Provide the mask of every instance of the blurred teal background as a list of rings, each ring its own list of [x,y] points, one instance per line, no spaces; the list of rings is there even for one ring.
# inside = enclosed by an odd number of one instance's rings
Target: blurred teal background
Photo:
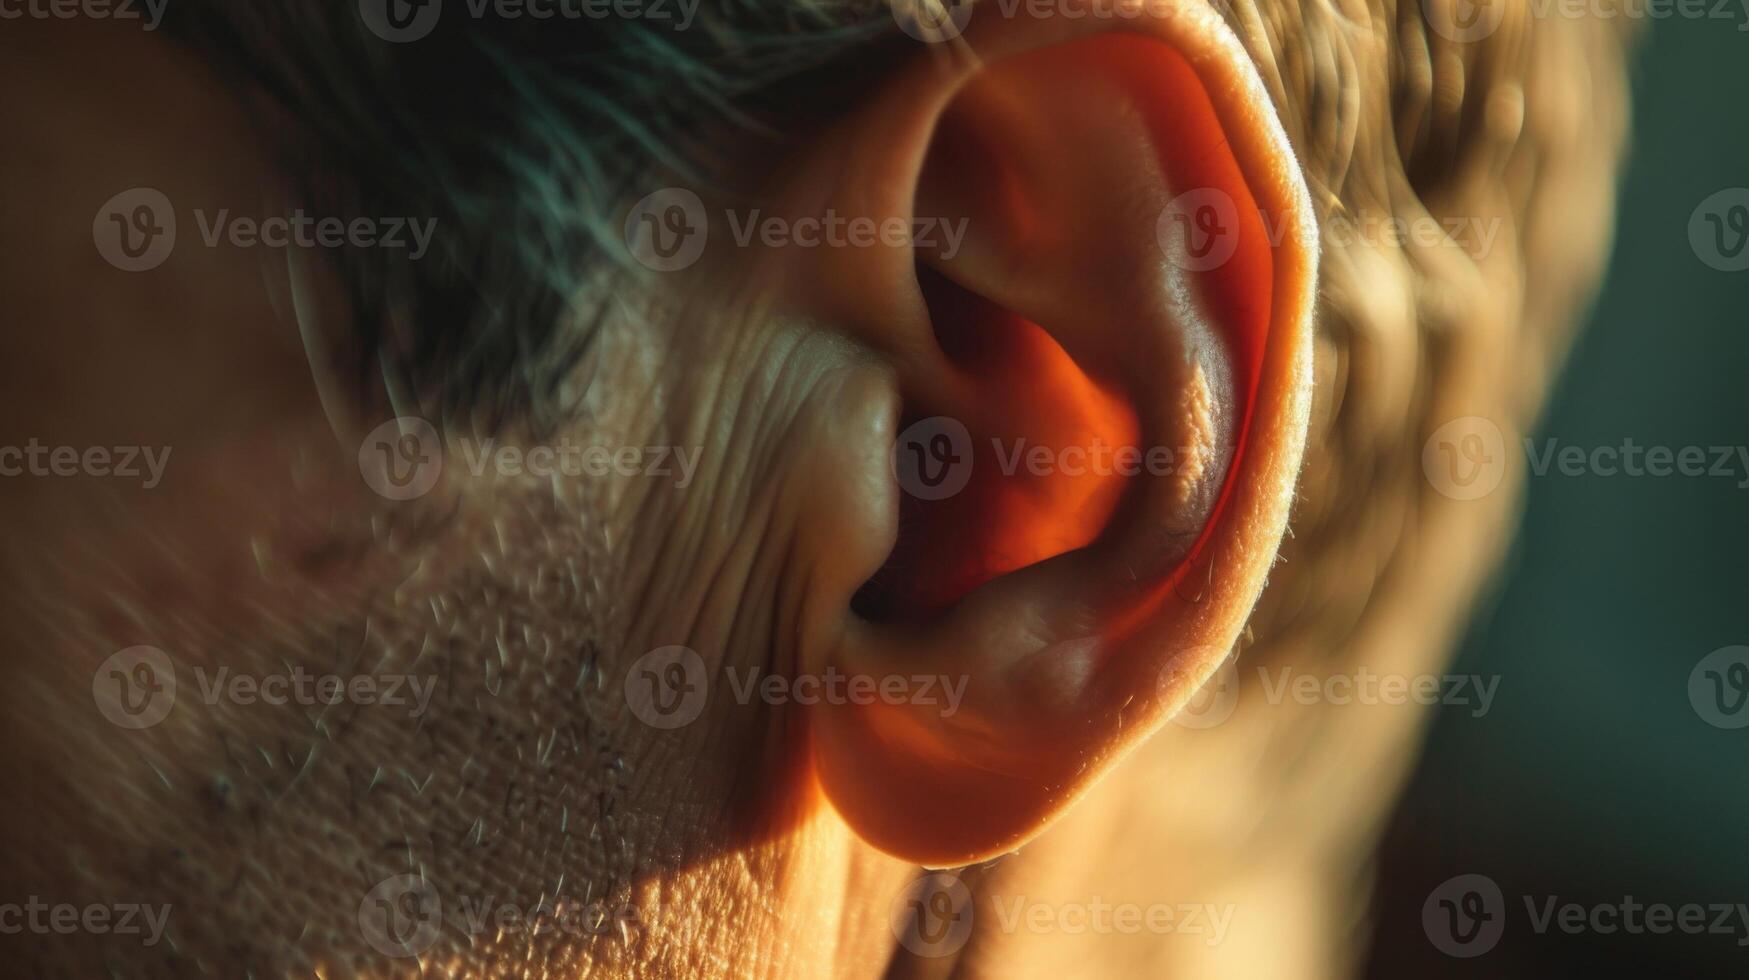
[[[1732,477],[1531,476],[1523,527],[1504,576],[1480,606],[1453,672],[1501,676],[1497,700],[1485,718],[1456,706],[1441,711],[1383,849],[1369,977],[1749,976],[1749,924],[1732,915],[1730,935],[1536,932],[1523,898],[1583,903],[1749,903],[1749,728],[1728,731],[1708,724],[1690,704],[1687,681],[1699,660],[1720,647],[1749,643],[1749,494],[1740,465]],[[1644,35],[1634,82],[1634,135],[1610,276],[1535,436],[1569,445],[1749,446],[1749,272],[1723,273],[1704,264],[1689,245],[1688,222],[1700,202],[1721,189],[1749,186],[1749,13],[1734,2],[1725,19],[1661,20]],[[1498,946],[1472,959],[1451,958],[1432,945],[1422,922],[1423,903],[1442,882],[1467,872],[1486,875],[1499,884],[1507,907]]]

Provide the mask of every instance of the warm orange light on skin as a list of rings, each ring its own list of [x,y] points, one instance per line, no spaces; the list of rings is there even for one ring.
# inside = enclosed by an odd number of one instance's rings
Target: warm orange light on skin
[[[1261,83],[1218,15],[1189,2],[1131,32],[1012,21],[989,22],[956,90],[926,70],[860,119],[870,157],[836,171],[859,206],[892,190],[890,207],[970,219],[964,249],[888,256],[824,257],[811,281],[834,284],[841,295],[821,301],[892,365],[901,410],[890,431],[936,415],[959,420],[978,444],[972,483],[943,505],[895,497],[896,525],[874,523],[857,557],[890,601],[856,604],[838,626],[822,618],[821,660],[878,675],[934,671],[968,679],[965,698],[951,718],[924,705],[836,706],[818,711],[813,734],[821,781],[838,812],[872,845],[936,867],[982,860],[1028,841],[1215,672],[1242,629],[1281,543],[1304,444],[1317,252],[1308,194]],[[1200,452],[1188,470],[1162,474],[989,473],[987,443],[995,435],[1060,449],[1100,441]],[[1235,238],[1233,254],[1204,269],[1158,232],[1181,194],[1225,194]],[[915,201],[906,201],[891,174],[917,174]]]
[[[921,278],[937,340],[971,394],[966,404],[995,407],[980,419],[964,419],[973,439],[972,477],[964,490],[945,500],[902,499],[901,538],[878,587],[884,594],[883,615],[904,621],[939,612],[996,577],[1092,544],[1109,526],[1121,502],[1138,481],[1188,479],[1193,445],[1148,445],[1135,405],[1161,393],[1120,390],[1126,378],[1095,381],[1049,332],[1056,324],[1036,325],[924,269]],[[1159,171],[1174,189],[1220,188],[1236,200],[1241,246],[1218,268],[1184,273],[1216,324],[1231,371],[1234,417],[1219,438],[1232,452],[1222,472],[1202,474],[1222,487],[1216,502],[1201,518],[1196,542],[1140,595],[1125,596],[1103,625],[1105,638],[1116,641],[1131,635],[1188,576],[1214,526],[1244,445],[1270,313],[1269,232],[1225,142],[1217,115],[1195,71],[1184,58],[1139,35],[1101,38],[1100,69],[1140,96],[1138,108],[1156,137]],[[972,85],[962,99],[955,130],[937,138],[931,170],[985,201],[1009,239],[1041,252],[1065,247],[1094,216],[1080,211],[1059,213],[1023,186],[1025,164],[1003,157],[989,118],[1028,110],[1001,87]],[[1114,457],[1100,465],[1091,456],[1102,449],[1170,452],[1171,472],[1120,470]],[[1034,53],[1030,58],[1040,72],[1081,70],[1071,63],[1084,55],[1071,49]]]
[[[1224,137],[1206,152],[1190,154],[1162,152],[1160,166],[1178,188],[1219,187],[1235,199],[1238,246],[1230,259],[1214,269],[1196,273],[1202,299],[1209,304],[1227,345],[1236,411],[1231,460],[1222,479],[1221,492],[1196,541],[1182,561],[1132,607],[1115,615],[1105,636],[1114,642],[1131,636],[1153,617],[1165,600],[1186,584],[1193,571],[1205,568],[1206,546],[1219,524],[1244,459],[1271,321],[1274,271],[1273,250],[1287,220],[1281,212],[1264,217]],[[1157,48],[1140,36],[1107,39],[1106,68],[1133,80],[1136,90],[1151,94],[1150,122],[1159,131],[1179,134],[1223,132],[1222,124],[1201,81],[1188,62],[1180,58],[1161,58]]]
[[[970,425],[974,459],[967,488],[943,501],[904,498],[901,525],[905,529],[892,565],[900,576],[894,583],[892,615],[902,620],[939,611],[993,578],[1087,545],[1104,530],[1121,501],[1129,479],[1115,466],[1114,449],[1139,446],[1140,424],[1129,404],[1089,378],[1045,329],[988,305],[946,283],[930,289],[939,328],[960,334],[943,345],[967,352],[959,361],[971,385],[983,391],[977,402],[1005,406],[1000,415]],[[954,557],[952,563],[920,559],[923,552]]]

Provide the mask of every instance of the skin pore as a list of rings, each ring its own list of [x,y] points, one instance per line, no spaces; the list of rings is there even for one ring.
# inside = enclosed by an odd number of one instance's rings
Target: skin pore
[[[299,204],[244,100],[187,48],[104,23],[20,21],[0,32],[1,130],[18,136],[0,164],[10,210],[0,230],[4,444],[172,446],[160,487],[92,479],[0,481],[0,630],[7,648],[0,900],[165,908],[160,941],[94,931],[0,935],[0,955],[48,976],[609,976],[1134,975],[1333,975],[1344,967],[1358,865],[1386,796],[1411,742],[1413,717],[1333,720],[1251,696],[1225,726],[1151,732],[1221,666],[1269,577],[1250,658],[1300,661],[1332,648],[1365,664],[1436,655],[1488,557],[1450,543],[1504,522],[1505,500],[1460,515],[1362,489],[1406,470],[1352,447],[1420,443],[1402,420],[1535,398],[1466,381],[1501,351],[1556,345],[1517,326],[1565,319],[1556,299],[1498,296],[1427,381],[1411,365],[1415,323],[1387,327],[1452,255],[1402,257],[1372,243],[1326,259],[1321,280],[1295,236],[1242,282],[1197,279],[1152,346],[1134,340],[1152,269],[1162,164],[1117,48],[1072,49],[1112,24],[980,22],[975,65],[924,47],[842,118],[732,158],[712,210],[754,201],[769,214],[930,214],[968,222],[957,254],[716,246],[693,269],[611,290],[586,357],[568,371],[557,427],[448,420],[438,484],[415,500],[388,500],[360,479],[359,444],[384,419],[427,412],[391,372],[358,397],[334,380],[346,341],[345,290],[320,251],[200,245],[193,213],[272,216]],[[1376,182],[1328,134],[1395,146],[1390,88],[1347,77],[1365,103],[1329,126],[1308,51],[1327,43],[1414,94],[1464,68],[1450,47],[1415,63],[1385,27],[1345,36],[1290,21],[1319,11],[1264,5],[1249,30],[1185,61],[1255,86],[1211,87],[1244,189],[1291,228],[1449,188],[1458,215],[1524,210],[1553,176],[1483,184],[1428,173],[1508,172],[1517,135],[1550,143],[1544,164],[1590,205],[1607,195],[1618,118],[1599,113],[1594,144],[1567,148],[1572,108],[1540,101],[1534,76],[1520,87],[1517,131],[1494,109],[1476,161],[1441,156],[1453,107]],[[974,434],[1068,444],[1089,431],[1202,450],[1153,493],[1088,481],[937,512],[903,502],[888,452],[903,426],[935,414],[972,419]],[[648,724],[625,693],[643,655],[676,644],[698,652],[712,676],[935,673],[967,681],[957,712],[806,711],[714,685],[699,717],[678,729]],[[149,275],[121,274],[91,250],[91,216],[120,189],[163,189],[186,225],[176,255]],[[690,480],[629,469],[577,480],[467,464],[505,446],[671,447],[698,455]],[[141,644],[167,652],[179,683],[171,715],[143,730],[110,723],[92,702],[107,657]],[[964,950],[912,949],[892,926],[923,866],[960,866],[978,913]],[[1440,590],[1399,566],[1360,575],[1342,542],[1373,540],[1339,502],[1352,496],[1449,549]],[[386,954],[371,927],[374,890],[408,875],[440,900],[441,929],[416,957]],[[396,702],[269,703],[225,684],[302,675],[407,679]],[[1618,71],[1616,35],[1565,22],[1528,49],[1546,71]],[[1167,902],[1178,930],[1065,929],[1064,911]],[[1580,293],[1596,258],[1550,251],[1531,235],[1513,247]],[[1032,224],[975,178],[1004,166],[1036,207]],[[1222,22],[1188,3],[1155,40],[1180,45]],[[1031,347],[968,370],[993,337],[1026,336]],[[1297,537],[1275,567],[1288,505],[1298,498]],[[1322,319],[1314,368],[1310,299],[1316,285]],[[1041,907],[1055,928],[1012,925]],[[1475,91],[1512,91],[1482,68]],[[1349,437],[1383,417],[1390,437]]]

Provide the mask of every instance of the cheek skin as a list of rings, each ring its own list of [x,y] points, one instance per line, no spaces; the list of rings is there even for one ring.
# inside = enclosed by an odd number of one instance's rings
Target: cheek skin
[[[831,484],[846,477],[888,487],[887,458],[822,465],[890,427],[890,380],[833,342],[817,343],[775,321],[721,323],[726,352],[704,347],[695,362],[655,359],[619,349],[604,372],[686,392],[686,399],[622,398],[626,386],[600,386],[574,444],[699,447],[699,467],[686,488],[644,479],[551,482],[471,476],[453,451],[455,482],[412,504],[382,502],[361,488],[354,458],[333,449],[245,455],[235,443],[205,450],[167,501],[222,500],[247,472],[259,490],[202,514],[151,501],[119,500],[99,526],[38,520],[37,544],[68,559],[53,576],[9,566],[5,617],[8,645],[42,654],[10,663],[4,714],[12,731],[3,776],[34,803],[5,811],[6,886],[48,894],[122,897],[173,905],[167,942],[151,950],[53,943],[36,948],[44,972],[75,971],[109,956],[146,975],[177,975],[191,957],[224,974],[384,967],[359,933],[359,903],[372,884],[398,874],[423,874],[455,911],[485,901],[529,910],[556,897],[631,905],[642,925],[600,934],[448,936],[424,962],[467,975],[497,961],[539,960],[576,975],[681,974],[697,948],[718,950],[735,972],[818,977],[849,947],[885,956],[885,923],[834,938],[769,922],[760,910],[799,904],[837,917],[854,888],[897,894],[908,869],[861,846],[814,792],[789,708],[714,696],[704,717],[672,733],[633,718],[622,689],[632,661],[661,642],[687,643],[720,667],[767,673],[784,668],[806,604],[805,581],[866,578],[890,541],[845,546],[861,528],[878,537],[891,521],[818,509],[882,496]],[[144,642],[172,653],[179,682],[177,707],[163,724],[133,732],[102,722],[91,705],[92,672],[107,653]],[[425,706],[273,704],[207,696],[220,668],[236,675],[408,676],[431,687]],[[718,404],[760,406],[760,414],[723,426]],[[811,570],[786,561],[800,553],[834,556]],[[251,445],[289,447],[291,426]]]
[[[627,902],[641,821],[626,762],[637,745],[603,678],[606,598],[591,586],[607,560],[594,526],[549,498],[500,494],[491,521],[460,518],[421,542],[394,549],[403,574],[392,588],[360,588],[289,613],[293,602],[267,602],[221,628],[182,607],[167,615],[135,608],[122,635],[87,612],[104,598],[77,591],[60,596],[59,634],[34,636],[41,658],[10,665],[8,781],[34,802],[30,809],[8,808],[6,841],[10,882],[65,900],[135,900],[172,906],[167,935],[178,951],[228,975],[384,964],[363,942],[357,922],[359,903],[371,883],[406,872],[426,875],[452,903],[471,899],[534,908],[544,894]],[[87,648],[114,649],[143,641],[172,653],[178,686],[169,718],[145,730],[126,730],[106,723],[92,707]],[[372,678],[386,697],[394,678],[404,678],[395,702],[300,700],[277,705],[228,682],[297,675]],[[32,947],[50,973],[98,953],[122,957],[149,975],[175,975],[182,967],[172,947],[91,950],[45,942]],[[569,937],[603,962],[628,955],[625,935]],[[288,600],[306,590],[295,569],[278,567],[276,583],[259,594]],[[515,946],[515,937],[467,952],[439,946],[433,956],[487,959]]]
[[[212,356],[119,371],[153,328],[134,308],[102,309],[90,322],[136,324],[127,343],[89,343],[72,329],[44,332],[25,358],[48,358],[60,394],[13,391],[4,444],[140,444],[170,448],[161,483],[151,488],[98,478],[5,481],[0,526],[9,543],[0,556],[0,723],[6,730],[0,778],[18,794],[0,813],[0,892],[77,903],[133,902],[171,907],[163,941],[149,948],[120,936],[38,937],[6,957],[40,975],[95,975],[121,963],[129,975],[273,975],[386,968],[359,930],[359,904],[373,883],[404,872],[427,875],[449,899],[535,909],[543,899],[627,902],[656,807],[633,794],[632,766],[646,737],[606,678],[620,651],[607,614],[615,568],[599,487],[573,481],[561,488],[467,477],[460,454],[449,457],[452,480],[418,501],[388,502],[366,487],[356,457],[362,434],[332,430],[292,327],[274,320],[270,304],[223,295],[183,309],[174,328]],[[109,654],[146,643],[169,655],[177,683],[168,717],[144,729],[121,727],[102,716],[93,693]],[[557,961],[614,963],[640,957],[639,939],[617,931],[539,940]],[[527,938],[486,936],[434,948],[431,957],[475,965],[526,951]],[[349,697],[333,705],[311,687],[265,687],[297,678],[370,679],[391,704]],[[199,340],[232,336],[240,319],[287,343],[230,359]],[[607,439],[578,425],[576,441],[643,445],[643,439]],[[225,281],[252,282],[259,270],[245,261]]]
[[[28,327],[0,337],[0,364],[19,376],[3,442],[136,443],[173,448],[164,482],[151,492],[82,481],[1,485],[0,527],[10,538],[0,569],[1,726],[0,778],[18,797],[0,812],[0,892],[72,902],[140,901],[172,907],[164,941],[150,948],[89,937],[35,937],[17,969],[42,975],[256,975],[396,972],[360,935],[360,901],[378,880],[422,874],[458,915],[483,902],[529,909],[556,898],[633,904],[646,927],[600,935],[450,934],[423,959],[434,971],[476,976],[505,963],[541,963],[564,975],[688,975],[706,955],[733,975],[820,977],[842,956],[876,963],[891,944],[883,920],[844,930],[811,925],[899,889],[907,868],[872,854],[817,800],[788,709],[720,697],[692,727],[666,734],[631,717],[622,688],[630,662],[662,640],[690,644],[718,665],[769,671],[789,666],[810,575],[866,579],[888,550],[886,514],[819,517],[826,502],[881,500],[867,486],[831,491],[846,473],[887,486],[885,457],[843,468],[819,464],[884,425],[885,380],[816,332],[738,314],[683,321],[694,332],[621,350],[594,368],[583,444],[705,447],[699,472],[684,493],[634,481],[553,488],[467,477],[415,504],[389,504],[361,486],[355,455],[360,433],[334,433],[296,329],[263,289],[260,256],[185,247],[155,275],[90,282],[38,271],[92,264],[88,236],[58,256],[27,233],[1,293],[24,298]],[[36,225],[87,232],[93,208],[118,187],[157,182],[184,210],[261,203],[266,166],[246,124],[207,79],[146,64],[140,76],[186,82],[143,113],[94,81],[78,100],[107,108],[80,125],[137,142],[146,150],[72,189],[21,168],[38,157],[0,159],[10,185],[45,189],[0,226],[0,237]],[[108,723],[93,704],[93,676],[109,653],[144,643],[166,651],[180,684],[170,717],[138,731]],[[224,685],[294,675],[406,678],[428,685],[429,699],[411,704],[275,704]],[[63,132],[39,139],[98,169],[118,161]],[[802,553],[850,556],[832,567],[800,568]],[[816,909],[811,922],[778,921],[770,909]],[[125,76],[142,67],[119,57],[110,66]]]

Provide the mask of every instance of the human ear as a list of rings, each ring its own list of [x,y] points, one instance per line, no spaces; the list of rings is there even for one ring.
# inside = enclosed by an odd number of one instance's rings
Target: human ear
[[[1317,246],[1308,192],[1253,66],[1221,20],[1205,4],[1156,4],[1149,18],[989,19],[897,75],[827,138],[842,150],[822,173],[820,200],[843,213],[903,217],[918,233],[905,246],[821,250],[807,272],[817,312],[883,362],[894,384],[878,423],[850,430],[827,512],[836,531],[804,539],[823,567],[801,646],[802,671],[874,677],[884,696],[816,706],[809,723],[818,782],[841,816],[875,847],[924,865],[961,865],[1008,851],[1028,840],[1184,703],[1228,656],[1261,589],[1285,530],[1307,427]],[[957,699],[924,695],[923,675],[964,687]]]

